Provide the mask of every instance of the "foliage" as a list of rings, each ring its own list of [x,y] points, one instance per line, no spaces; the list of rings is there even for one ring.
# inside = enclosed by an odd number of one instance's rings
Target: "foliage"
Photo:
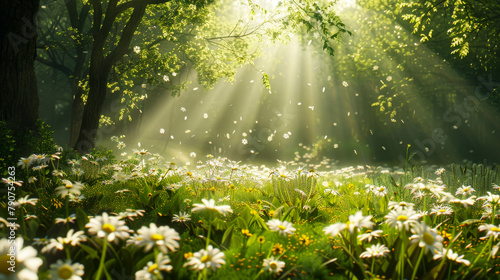
[[[94,279],[132,276],[144,268],[152,268],[159,254],[160,242],[150,250],[142,248],[141,241],[151,223],[178,232],[180,246],[167,250],[171,268],[164,267],[153,275],[181,279],[204,278],[208,279],[235,278],[272,279],[282,277],[293,279],[331,279],[384,277],[396,279],[427,275],[431,279],[465,279],[476,274],[483,278],[495,279],[498,268],[493,265],[498,245],[494,227],[484,235],[484,228],[497,223],[498,209],[498,167],[466,166],[459,169],[453,164],[450,170],[414,167],[404,171],[372,166],[350,167],[327,172],[286,168],[294,162],[276,168],[258,167],[208,155],[207,160],[194,169],[181,168],[171,162],[163,163],[160,156],[141,150],[115,164],[106,164],[102,156],[86,155],[76,160],[71,153],[59,153],[42,157],[32,156],[24,168],[26,178],[16,194],[22,198],[16,211],[20,222],[19,232],[25,240],[25,246],[34,246],[46,265],[38,270],[39,277],[46,277],[50,265],[61,258],[85,265],[83,279]],[[117,238],[115,243],[95,236],[89,229],[91,220],[105,213],[122,220],[130,231],[143,237]],[[184,265],[193,259],[192,254],[209,245],[218,248],[223,252],[224,261],[219,269],[194,271]],[[426,228],[438,247],[455,252],[444,257],[414,241],[423,222],[435,229]],[[66,180],[73,182],[84,180],[81,192],[64,197],[59,190],[68,189]],[[419,211],[406,230],[394,227],[394,220],[403,221],[401,214]],[[263,263],[271,258],[284,262],[278,274],[270,272]],[[71,230],[85,232],[86,237],[61,238]],[[99,167],[95,173],[85,175],[83,171],[87,163]],[[473,196],[473,189],[463,183],[478,182]],[[390,217],[398,207],[404,210],[394,218]],[[207,198],[216,201],[212,207],[208,204]],[[174,237],[172,231],[163,238]],[[51,167],[39,168],[47,162]],[[284,223],[276,228],[272,223]],[[274,231],[291,230],[281,234]],[[79,240],[74,245],[68,240]]]

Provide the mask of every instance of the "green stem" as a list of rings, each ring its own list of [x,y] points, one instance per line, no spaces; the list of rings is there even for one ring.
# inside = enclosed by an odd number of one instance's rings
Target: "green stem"
[[[492,206],[491,220],[491,224],[495,225],[496,208],[496,204],[495,204],[493,205]]]
[[[107,246],[107,240],[105,239],[103,239],[103,245],[101,258],[99,267],[97,273],[95,280],[100,280],[101,278],[102,271],[105,265],[105,261]]]
[[[417,275],[418,268],[420,264],[422,258],[425,250],[425,248],[421,248],[420,250],[421,250],[419,254],[419,256],[416,263],[415,267],[413,271],[412,276],[410,279],[415,279],[416,273]]]

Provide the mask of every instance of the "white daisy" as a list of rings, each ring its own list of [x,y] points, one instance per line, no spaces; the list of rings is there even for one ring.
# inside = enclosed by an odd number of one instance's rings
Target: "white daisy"
[[[50,266],[50,271],[51,279],[60,280],[81,280],[84,273],[84,265],[77,263],[71,263],[71,260],[61,261],[63,260],[59,260]]]
[[[172,220],[174,222],[187,222],[191,221],[190,215],[186,212],[179,212],[179,215],[175,214],[172,216],[174,216]]]
[[[156,262],[151,262],[153,261],[148,262],[146,266],[141,270],[137,271],[135,274],[135,279],[138,280],[160,279],[164,279],[161,276],[161,271],[170,272],[173,268],[170,264],[169,266],[170,261],[169,257],[165,255],[162,254],[164,253],[159,253],[156,259]]]
[[[377,245],[373,245],[370,247],[366,248],[366,251],[360,254],[360,257],[363,258],[369,258],[374,257],[376,258],[383,257],[387,256],[390,252],[390,250],[383,244],[375,244]]]
[[[500,233],[500,225],[497,226],[492,224],[484,224],[480,226],[479,227],[479,231],[487,231],[486,236],[485,236],[480,239],[486,239],[490,237],[491,236],[493,236],[493,240],[495,240],[499,237]]]
[[[64,198],[65,197],[71,194],[78,196],[81,194],[81,189],[83,189],[84,185],[79,182],[72,183],[71,181],[67,180],[62,180],[63,185],[56,188],[56,194],[59,195]]]
[[[221,265],[226,263],[224,259],[225,257],[224,253],[219,250],[220,249],[215,248],[211,245],[209,245],[206,250],[202,249],[192,255],[184,265],[184,267],[189,266],[195,270],[201,271],[209,268],[214,271],[221,267]]]
[[[442,250],[443,248],[443,240],[444,238],[440,235],[438,233],[435,229],[431,228],[424,223],[426,222],[422,222],[413,226],[411,230],[413,234],[410,238],[413,242],[419,242],[419,247],[424,247],[426,251],[429,250],[431,251],[433,255]]]
[[[129,237],[129,228],[125,225],[125,221],[121,221],[120,217],[110,216],[105,211],[102,216],[98,216],[91,219],[89,223],[87,223],[85,227],[88,228],[89,234],[96,235],[100,238],[106,238],[110,243],[118,239],[125,239]]]
[[[339,233],[347,228],[347,225],[343,223],[335,223],[337,224],[333,224],[324,228],[323,230],[326,235],[331,235],[329,236],[334,237],[338,235]]]
[[[372,239],[375,239],[380,237],[383,232],[382,230],[378,230],[370,231],[372,230],[368,230],[363,234],[359,235],[358,238],[361,241],[368,240],[368,242],[371,242]]]
[[[354,229],[358,229],[358,231],[362,228],[372,228],[374,225],[374,223],[370,221],[373,216],[371,215],[367,216],[363,216],[362,211],[359,211],[352,215],[349,216],[349,220],[348,227],[351,234],[354,232]]]
[[[385,216],[386,220],[385,223],[394,228],[398,230],[409,230],[412,225],[418,223],[419,215],[414,211],[412,207],[408,208],[401,208],[401,207],[391,211]]]
[[[466,186],[462,185],[464,186],[458,188],[455,195],[457,196],[460,195],[471,195],[474,191],[475,193],[475,189],[470,186]]]
[[[449,215],[453,214],[453,210],[451,207],[447,206],[439,205],[437,205],[431,209],[430,215],[435,214],[439,216],[440,215]]]
[[[389,201],[388,208],[390,210],[395,210],[399,208],[413,208],[414,206],[414,204],[412,203],[401,201],[402,202]]]
[[[282,270],[285,266],[285,262],[281,261],[280,261],[272,256],[272,257],[264,259],[263,262],[263,269],[272,273],[273,274],[277,274],[282,271]]]
[[[155,223],[150,223],[149,228],[143,225],[137,232],[139,236],[139,242],[137,245],[141,247],[144,246],[144,251],[149,251],[155,246],[164,253],[166,254],[170,251],[171,252],[175,252],[179,247],[179,243],[180,237],[178,233],[173,229],[167,226],[163,226],[157,227]]]
[[[284,236],[290,235],[296,230],[293,226],[293,224],[287,221],[283,221],[283,222],[277,219],[273,219],[271,220],[270,220],[266,223],[271,231],[278,232],[280,234]]]
[[[70,229],[67,233],[67,237],[57,237],[57,239],[51,239],[49,240],[49,244],[44,247],[41,251],[42,253],[53,251],[54,249],[63,250],[64,250],[64,246],[67,245],[75,246],[79,245],[81,241],[85,241],[86,240],[86,236],[85,236],[83,231],[80,231],[74,232],[74,229]]]
[[[433,257],[435,261],[436,260],[441,258],[444,256],[446,256],[446,258],[456,262],[459,263],[465,264],[466,266],[470,266],[470,261],[464,259],[464,255],[460,255],[459,257],[458,253],[455,253],[451,250],[453,249],[448,249],[444,248],[442,251],[438,251]]]
[[[224,215],[228,213],[232,213],[233,212],[230,206],[227,205],[215,206],[215,202],[214,199],[206,200],[208,199],[202,199],[202,204],[196,204],[198,203],[193,204],[194,208],[191,210],[192,212],[201,211],[211,211],[220,213]]]
[[[37,276],[38,269],[43,263],[42,259],[37,257],[37,252],[32,246],[23,247],[24,240],[20,237],[15,239],[15,244],[11,244],[10,240],[6,238],[0,240],[0,279],[5,280],[38,280],[38,274]],[[11,260],[14,265],[12,265]]]

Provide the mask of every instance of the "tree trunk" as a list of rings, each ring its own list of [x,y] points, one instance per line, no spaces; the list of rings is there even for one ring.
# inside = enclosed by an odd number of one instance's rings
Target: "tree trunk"
[[[38,97],[36,76],[34,68],[34,62],[36,55],[36,43],[37,35],[35,18],[39,7],[39,0],[14,1],[6,0],[2,0],[0,12],[0,92],[0,120],[5,121],[15,130],[24,129],[28,129],[35,130],[38,117],[38,113],[39,101]]]
[[[89,153],[92,148],[95,147],[95,143],[101,138],[98,130],[99,126],[99,121],[106,96],[108,72],[106,71],[101,71],[100,66],[102,63],[102,56],[97,52],[93,52],[91,62],[91,70],[89,78],[89,93],[83,114],[80,130],[77,142],[75,144],[76,150],[81,154]],[[92,65],[97,65],[93,67]]]
[[[71,116],[70,132],[70,136],[69,143],[70,147],[75,147],[80,131],[81,124],[83,116],[84,109],[84,105],[82,97],[83,89],[78,85],[79,81],[73,78],[71,81],[72,92],[73,98]]]
[[[110,1],[103,21],[101,11],[102,7],[99,1],[95,0],[92,3],[95,15],[93,25],[93,42],[90,65],[89,86],[89,92],[83,115],[82,122],[78,139],[75,145],[75,149],[81,154],[89,153],[95,144],[103,135],[98,131],[99,125],[99,121],[106,96],[108,75],[112,67],[127,51],[130,45],[133,35],[142,19],[147,4],[165,2],[164,0],[145,2],[138,1],[127,23],[122,32],[120,40],[114,49],[105,57],[104,50],[106,39],[118,14],[117,12],[124,6],[117,7],[118,0]]]

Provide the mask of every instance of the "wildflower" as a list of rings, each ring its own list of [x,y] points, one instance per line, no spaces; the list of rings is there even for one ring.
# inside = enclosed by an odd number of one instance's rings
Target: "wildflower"
[[[368,239],[368,242],[371,242],[372,239],[380,237],[383,232],[382,230],[378,230],[370,231],[372,230],[368,230],[363,234],[359,235],[358,238],[360,241],[364,241],[364,240]]]
[[[439,216],[440,215],[450,215],[453,213],[453,209],[450,207],[448,206],[438,205],[434,207],[431,210],[430,215],[435,214]]]
[[[296,230],[293,226],[293,224],[287,221],[283,221],[283,222],[277,219],[273,219],[271,220],[270,220],[266,223],[271,231],[273,231],[278,232],[284,236],[290,235]]]
[[[462,185],[464,186],[458,188],[455,195],[457,196],[460,195],[469,195],[476,191],[470,186],[466,186]]]
[[[372,246],[365,249],[367,250],[360,254],[361,259],[362,258],[370,258],[374,257],[377,258],[382,257],[386,257],[390,252],[390,250],[383,244],[381,244],[372,245]]]
[[[354,214],[356,215],[351,215],[349,216],[349,220],[348,227],[351,234],[353,233],[355,228],[359,229],[364,228],[372,228],[374,224],[374,223],[370,221],[372,217],[372,215],[367,216],[363,216],[362,212],[360,211],[359,211]]]
[[[138,46],[134,46],[134,51],[136,54],[140,53],[140,47]]]
[[[56,224],[61,223],[65,224],[69,222],[73,224],[76,219],[76,214],[71,214],[71,215],[65,218],[56,218],[55,221]]]
[[[170,272],[173,268],[169,263],[171,262],[168,256],[163,254],[164,253],[159,253],[156,258],[156,262],[149,261],[145,267],[141,270],[137,271],[135,274],[135,279],[137,280],[158,279],[164,279],[162,278],[158,278],[156,277],[160,275],[160,271]]]
[[[83,278],[79,277],[84,275],[84,265],[77,263],[71,263],[71,260],[62,261],[64,260],[59,260],[55,264],[50,265],[50,271],[51,279],[60,280],[80,280]]]
[[[233,212],[230,206],[226,205],[219,206],[215,206],[215,201],[212,199],[208,200],[206,199],[202,199],[202,204],[193,204],[194,208],[193,207],[192,212],[201,211],[209,211],[221,213],[221,214],[226,215],[227,213],[231,213]]]
[[[263,236],[259,236],[257,239],[258,243],[263,244],[265,242],[265,238]]]
[[[191,270],[192,269],[200,271],[210,268],[215,272],[222,265],[226,263],[224,259],[225,257],[224,253],[217,248],[213,248],[213,246],[209,245],[206,250],[202,249],[192,255],[184,265],[184,267],[191,266]]]
[[[470,197],[465,199],[461,199],[455,198],[449,201],[451,203],[461,204],[465,207],[471,206],[475,204],[476,196],[472,196]]]
[[[329,236],[334,237],[338,235],[339,233],[347,228],[347,225],[343,223],[336,223],[324,228],[323,230],[326,235],[331,235]]]
[[[23,181],[16,181],[14,180],[10,177],[6,179],[4,178],[2,178],[2,180],[5,184],[9,185],[13,185],[22,186]]]
[[[380,186],[378,187],[374,187],[372,191],[376,196],[378,196],[385,197],[387,194],[387,188],[384,186]]]
[[[412,225],[418,223],[419,215],[411,208],[406,209],[402,208],[398,208],[391,211],[385,216],[386,220],[385,222],[392,227],[398,230],[409,230]]]
[[[52,176],[57,177],[63,178],[65,174],[64,172],[57,170],[53,170],[52,172]]]
[[[302,246],[307,246],[312,242],[308,236],[304,234],[303,233],[299,239],[299,244],[304,245]]]
[[[113,242],[117,239],[125,239],[129,237],[129,228],[125,225],[125,221],[120,220],[120,217],[110,216],[105,211],[102,216],[98,216],[91,219],[89,223],[87,223],[85,227],[88,228],[89,233],[93,235],[95,234],[100,238],[106,238],[109,242]]]
[[[37,252],[33,247],[29,246],[23,248],[23,243],[24,241],[22,237],[17,237],[13,244],[11,239],[4,238],[0,240],[0,259],[2,263],[0,267],[0,279],[11,280],[37,280],[38,278],[37,273],[39,268],[43,263],[42,259],[37,257]],[[9,269],[7,262],[13,260],[15,263],[14,271]],[[14,259],[11,259],[11,255],[14,255]]]
[[[443,242],[444,238],[438,234],[436,230],[431,228],[424,223],[426,222],[422,222],[413,226],[411,230],[413,234],[410,238],[413,242],[419,242],[419,247],[424,247],[426,251],[429,250],[431,251],[433,255],[443,249]]]
[[[120,219],[124,219],[127,218],[131,220],[132,222],[136,217],[141,216],[143,216],[145,212],[145,210],[126,209],[126,211],[118,213],[119,214],[111,213],[120,217]]]
[[[493,240],[495,240],[499,237],[500,233],[500,225],[497,226],[492,224],[486,224],[479,226],[479,231],[487,231],[486,236],[485,236],[480,239],[486,239],[490,237],[491,236],[493,236]]]
[[[267,258],[263,260],[263,269],[272,273],[273,274],[277,274],[282,271],[282,270],[285,266],[285,262],[277,260],[272,256],[269,258]]]
[[[495,195],[490,193],[490,192],[486,192],[488,193],[488,196],[483,196],[476,199],[479,200],[486,200],[483,206],[484,207],[491,207],[497,205],[499,205],[500,201],[500,195]]]
[[[179,215],[175,214],[173,216],[175,217],[171,220],[174,222],[187,222],[191,221],[190,215],[185,212],[179,212]]]
[[[157,227],[155,223],[150,223],[149,228],[143,225],[137,232],[141,238],[137,246],[145,246],[144,251],[149,251],[155,246],[164,253],[166,254],[170,251],[175,252],[179,247],[179,243],[180,237],[178,233],[173,229],[167,226],[163,226]]]
[[[86,240],[86,236],[85,236],[83,231],[80,231],[74,232],[74,229],[70,229],[67,233],[66,237],[57,237],[57,239],[51,239],[49,240],[49,244],[44,247],[41,251],[43,253],[47,252],[47,251],[51,252],[55,249],[62,250],[60,251],[64,250],[64,246],[67,245],[75,246],[79,245],[81,241],[85,241]]]
[[[27,168],[32,164],[32,160],[31,158],[27,158],[21,157],[17,164],[17,166],[22,166],[22,168]]]
[[[433,259],[436,260],[446,256],[447,259],[460,263],[467,265],[465,266],[470,266],[470,261],[464,259],[464,255],[460,255],[459,257],[458,253],[455,253],[451,250],[453,249],[448,249],[444,248],[443,250],[439,251],[434,255]]]
[[[284,251],[283,245],[279,243],[274,244],[271,250],[273,254],[278,255],[282,254]]]
[[[38,201],[40,199],[36,198],[29,198],[29,195],[27,195],[21,198],[17,201],[17,204],[22,205],[26,204],[30,204],[34,206]]]
[[[61,180],[64,185],[60,186],[55,189],[57,195],[61,195],[63,198],[71,194],[75,195],[77,196],[81,194],[81,189],[85,186],[79,182],[71,183],[71,181],[67,180]]]
[[[244,236],[247,237],[251,237],[252,235],[248,229],[242,229],[241,231]]]

